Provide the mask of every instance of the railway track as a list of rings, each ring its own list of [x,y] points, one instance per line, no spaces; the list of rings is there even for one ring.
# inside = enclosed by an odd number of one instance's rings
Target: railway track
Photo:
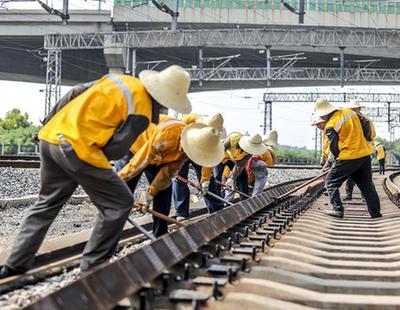
[[[76,255],[81,251],[85,240],[83,240],[74,245],[68,244],[67,247],[38,256],[36,260],[36,268],[34,274],[28,274],[18,278],[11,279],[0,281],[0,294],[3,294],[9,291],[17,289],[24,285],[36,283],[48,277],[59,273],[67,268],[70,269],[77,265],[77,259],[80,257]],[[293,188],[295,185],[304,180],[303,178],[302,180],[292,181],[288,182],[268,188],[265,193],[266,196],[271,197],[276,196]],[[133,229],[124,232],[125,237],[121,243],[121,247],[126,245],[143,241],[143,237],[139,235],[137,231]],[[198,216],[193,220],[197,221],[205,212],[204,208],[201,210],[197,210],[194,215]],[[62,260],[62,263],[56,263]]]
[[[205,286],[209,288],[214,285],[214,296],[220,293],[218,287],[225,277],[228,282],[233,280],[241,270],[247,270],[252,260],[257,258],[258,254],[266,249],[269,241],[283,233],[289,225],[315,198],[322,185],[310,196],[305,194],[291,197],[275,205],[273,197],[277,197],[292,189],[303,180],[298,180],[276,186],[267,190],[263,196],[250,199],[199,220],[183,228],[179,228],[168,235],[159,239],[119,260],[106,265],[97,272],[89,274],[66,288],[76,293],[84,288],[88,289],[86,281],[90,278],[95,281],[98,289],[108,296],[107,288],[114,290],[117,284],[114,280],[120,282],[117,296],[112,293],[111,300],[101,300],[92,296],[93,292],[82,291],[79,295],[84,299],[80,300],[68,298],[61,302],[64,308],[73,309],[90,308],[103,309],[110,308],[124,297],[142,289],[146,282],[151,280],[160,281],[169,287],[170,282],[184,285],[198,273],[195,280],[200,287]],[[175,299],[191,299],[190,294],[195,294],[193,299],[200,304],[201,300],[193,289],[185,291],[178,291],[174,290],[168,293],[176,294]],[[36,309],[46,307],[46,303],[64,299],[53,295],[50,295],[30,306]],[[128,272],[122,270],[121,265],[130,262],[136,262],[129,267],[129,274],[136,275],[136,279],[129,277],[119,277]],[[205,276],[209,272],[217,274],[211,278]],[[65,294],[63,289],[53,294]],[[145,297],[146,303],[151,299]]]
[[[366,207],[359,194],[355,194],[355,199],[345,203],[345,219],[335,219],[324,214],[328,206],[328,198],[323,195],[323,182],[317,180],[306,189],[279,201],[275,198],[289,191],[301,181],[290,182],[271,188],[262,195],[236,204],[217,213],[204,217],[157,240],[116,261],[104,265],[62,289],[51,294],[30,305],[28,309],[110,309],[117,305],[137,309],[312,309],[400,309],[400,258],[399,251],[400,231],[397,227],[400,215],[392,197],[399,197],[399,190],[393,181],[400,173],[395,172],[386,179],[375,174],[375,183],[381,199],[383,219],[370,219]]]

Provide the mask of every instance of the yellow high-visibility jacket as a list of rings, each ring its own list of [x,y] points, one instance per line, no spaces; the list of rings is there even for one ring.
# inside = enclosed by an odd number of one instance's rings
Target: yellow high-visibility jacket
[[[328,159],[330,151],[329,146],[329,140],[326,134],[325,129],[322,133],[322,148],[321,157],[321,161],[324,162]]]
[[[338,160],[348,160],[361,158],[372,154],[373,148],[366,139],[364,135],[361,123],[356,112],[355,112],[350,109],[337,110],[332,116],[331,116],[326,125],[326,134],[330,142],[330,151]]]
[[[195,113],[191,113],[189,114],[184,114],[181,119],[182,121],[188,125],[189,125],[196,122],[200,117],[205,116],[200,114]]]
[[[179,171],[188,158],[181,147],[180,140],[182,130],[187,126],[184,122],[168,116],[164,116],[160,118],[160,122],[154,129],[151,136],[135,154],[124,168],[119,172],[119,176],[126,182],[135,177],[145,170],[148,165],[163,165],[150,185],[149,192],[153,197],[159,192],[169,187],[172,183],[172,179]]]
[[[101,149],[105,146],[121,123],[125,121],[129,114],[142,115],[151,121],[152,109],[152,104],[150,95],[148,94],[139,79],[126,75],[109,75],[103,77],[97,81],[89,88],[81,94],[73,99],[50,119],[39,132],[39,139],[55,144],[60,144],[59,135],[63,135],[65,140],[70,143],[78,157],[83,161],[98,168],[111,169],[111,165]]]
[[[239,145],[239,141],[240,139],[243,135],[239,133],[233,132],[235,133],[232,133],[226,138],[224,142],[225,152],[223,160],[223,164],[224,163],[229,160],[230,160],[235,163],[239,161],[244,158],[247,154],[246,152],[240,149]]]
[[[377,160],[380,160],[385,158],[385,153],[384,146],[381,144],[379,144],[379,145],[375,147],[376,150],[376,154]]]

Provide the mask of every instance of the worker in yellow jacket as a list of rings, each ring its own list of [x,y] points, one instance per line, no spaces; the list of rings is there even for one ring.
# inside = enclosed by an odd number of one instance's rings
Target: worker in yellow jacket
[[[375,149],[376,157],[378,161],[379,165],[379,174],[385,175],[385,166],[386,154],[385,149],[381,142],[377,141],[375,141]]]
[[[225,151],[223,160],[219,165],[215,167],[215,176],[217,180],[221,180],[226,165],[230,169],[230,173],[225,184],[232,188],[236,188],[246,195],[240,195],[241,200],[246,199],[249,194],[248,181],[248,177],[246,169],[246,164],[252,155],[259,155],[266,152],[267,148],[262,142],[262,138],[258,134],[250,137],[244,136],[241,133],[233,132],[224,140],[224,147]],[[233,201],[234,195],[234,191],[230,190],[226,190],[225,196],[225,200],[229,201]],[[220,191],[220,186],[217,190]]]
[[[153,206],[154,210],[166,215],[169,214],[171,204],[172,188],[172,178],[174,178],[188,159],[192,160],[196,163],[203,166],[213,166],[222,160],[223,154],[223,146],[220,140],[218,131],[214,128],[201,124],[192,124],[188,126],[186,123],[171,117],[164,115],[160,118],[160,123],[154,127],[147,141],[138,149],[131,149],[135,153],[129,162],[118,174],[127,184],[132,193],[135,191],[138,182],[143,172],[144,173],[150,185],[144,193],[144,198],[142,202],[147,208],[153,201]],[[159,218],[153,218],[154,222],[153,227],[153,232],[156,237],[160,236],[168,232],[167,223]]]
[[[190,191],[187,184],[176,178],[174,178],[172,187],[173,195],[172,193],[174,208],[175,206],[176,212],[177,220],[183,220],[189,218]],[[180,176],[187,179],[189,172],[189,167],[192,166],[198,179],[201,184],[204,193],[209,192],[217,194],[216,182],[212,174],[212,167],[203,167],[196,164],[193,160],[188,160],[182,167],[178,174]],[[215,128],[220,132],[221,138],[224,138],[224,129],[223,125],[224,119],[220,113],[208,116],[199,114],[192,113],[190,114],[186,114],[182,116],[182,121],[189,125],[193,123],[202,123]],[[209,195],[205,195],[204,198],[209,213],[215,212],[223,208],[224,204],[219,200]]]
[[[343,204],[340,198],[339,188],[347,178],[351,177],[361,191],[367,203],[369,213],[372,218],[376,218],[381,217],[379,197],[372,181],[371,160],[370,156],[372,152],[372,148],[365,133],[369,129],[362,127],[369,125],[361,121],[358,114],[350,109],[339,110],[328,102],[325,98],[319,98],[315,104],[315,115],[327,121],[325,131],[328,138],[330,151],[335,159],[332,167],[326,178],[326,186],[330,199],[332,210],[327,213],[332,216],[342,218],[344,214]]]
[[[214,169],[214,175],[217,181],[222,182],[223,173],[226,165],[231,171],[228,177],[226,184],[230,186],[237,186],[239,191],[248,194],[248,183],[247,174],[245,168],[247,162],[251,155],[242,150],[239,144],[239,140],[243,135],[238,132],[231,132],[224,141],[224,151],[225,149],[224,157],[221,163],[217,165]],[[221,190],[221,186],[217,183],[217,192],[220,197],[222,195]],[[241,198],[242,200],[248,198],[242,195]]]
[[[118,158],[128,152],[129,147],[136,138],[148,125],[150,121],[157,122],[161,105],[185,113],[192,109],[187,95],[190,84],[190,77],[187,71],[178,66],[172,66],[161,72],[147,70],[140,73],[139,79],[131,76],[114,74],[105,76],[93,83],[82,85],[74,89],[61,100],[46,119],[39,133],[41,158],[41,185],[38,202],[28,210],[15,241],[12,251],[5,264],[0,270],[0,278],[24,272],[31,267],[36,253],[42,242],[48,229],[61,208],[80,184],[96,207],[99,213],[91,237],[85,247],[81,264],[81,271],[85,271],[109,259],[115,251],[120,235],[133,203],[133,196],[126,185],[111,168],[109,160]]]
[[[375,127],[373,121],[369,118],[363,113],[361,112],[363,107],[364,108],[366,107],[360,104],[362,103],[358,100],[351,100],[345,107],[346,109],[350,109],[357,113],[358,116],[363,125],[364,135],[366,137],[367,141],[371,142],[376,136],[376,132]],[[343,200],[352,200],[353,188],[354,190],[355,182],[350,178],[349,177],[346,181],[345,186],[345,192],[346,194]]]
[[[276,130],[272,130],[261,142],[266,146],[266,151],[260,155],[252,155],[248,161],[246,165],[246,169],[248,176],[248,182],[253,185],[253,189],[252,196],[256,196],[262,193],[265,187],[268,182],[268,167],[274,166],[277,162],[277,156],[274,149],[277,145],[277,140],[278,136]]]

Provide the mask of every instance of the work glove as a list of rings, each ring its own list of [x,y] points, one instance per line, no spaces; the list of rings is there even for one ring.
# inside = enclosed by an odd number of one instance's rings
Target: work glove
[[[209,189],[210,181],[203,181],[201,185],[203,193],[207,193]]]
[[[234,180],[232,178],[228,178],[225,184],[226,184],[229,189],[233,190],[234,186]]]
[[[149,212],[148,211],[152,202],[154,198],[147,190],[143,192],[142,192],[141,196],[139,200],[140,203],[142,207],[141,208],[139,211],[143,213]]]

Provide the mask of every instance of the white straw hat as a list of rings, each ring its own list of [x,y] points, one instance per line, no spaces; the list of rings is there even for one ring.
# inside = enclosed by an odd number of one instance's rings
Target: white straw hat
[[[191,104],[187,96],[190,86],[190,81],[191,81],[189,73],[183,68],[174,64],[161,72],[150,70],[144,70],[139,74],[139,78],[143,84],[148,93],[163,106],[173,109],[181,113],[188,113],[192,110]]]
[[[243,150],[249,154],[254,155],[260,155],[266,152],[267,151],[267,147],[263,143],[261,136],[259,134],[255,134],[255,135],[249,137],[247,136],[242,136],[239,141],[239,145]]]
[[[318,124],[326,122],[327,121],[319,117],[315,117],[313,120],[311,125],[314,126],[316,126]]]
[[[224,156],[224,147],[217,129],[212,127],[207,126],[204,124],[194,123],[183,129],[181,136],[181,144],[184,151],[189,158],[197,164],[204,167],[213,167],[220,163]]]
[[[198,118],[197,123],[201,123],[207,125],[207,126],[216,128],[220,134],[220,138],[223,139],[226,137],[226,131],[224,127],[223,126],[224,121],[223,116],[219,113],[217,113],[217,114],[209,116],[203,116]]]
[[[264,137],[263,141],[263,145],[264,144],[268,146],[271,146],[276,147],[278,144],[278,135],[276,130],[272,130]]]
[[[357,108],[365,108],[365,106],[362,106],[360,101],[358,100],[351,100],[347,106],[344,107],[350,109]]]
[[[329,103],[326,98],[319,98],[315,103],[315,115],[320,117],[325,116],[337,110],[337,108]]]

